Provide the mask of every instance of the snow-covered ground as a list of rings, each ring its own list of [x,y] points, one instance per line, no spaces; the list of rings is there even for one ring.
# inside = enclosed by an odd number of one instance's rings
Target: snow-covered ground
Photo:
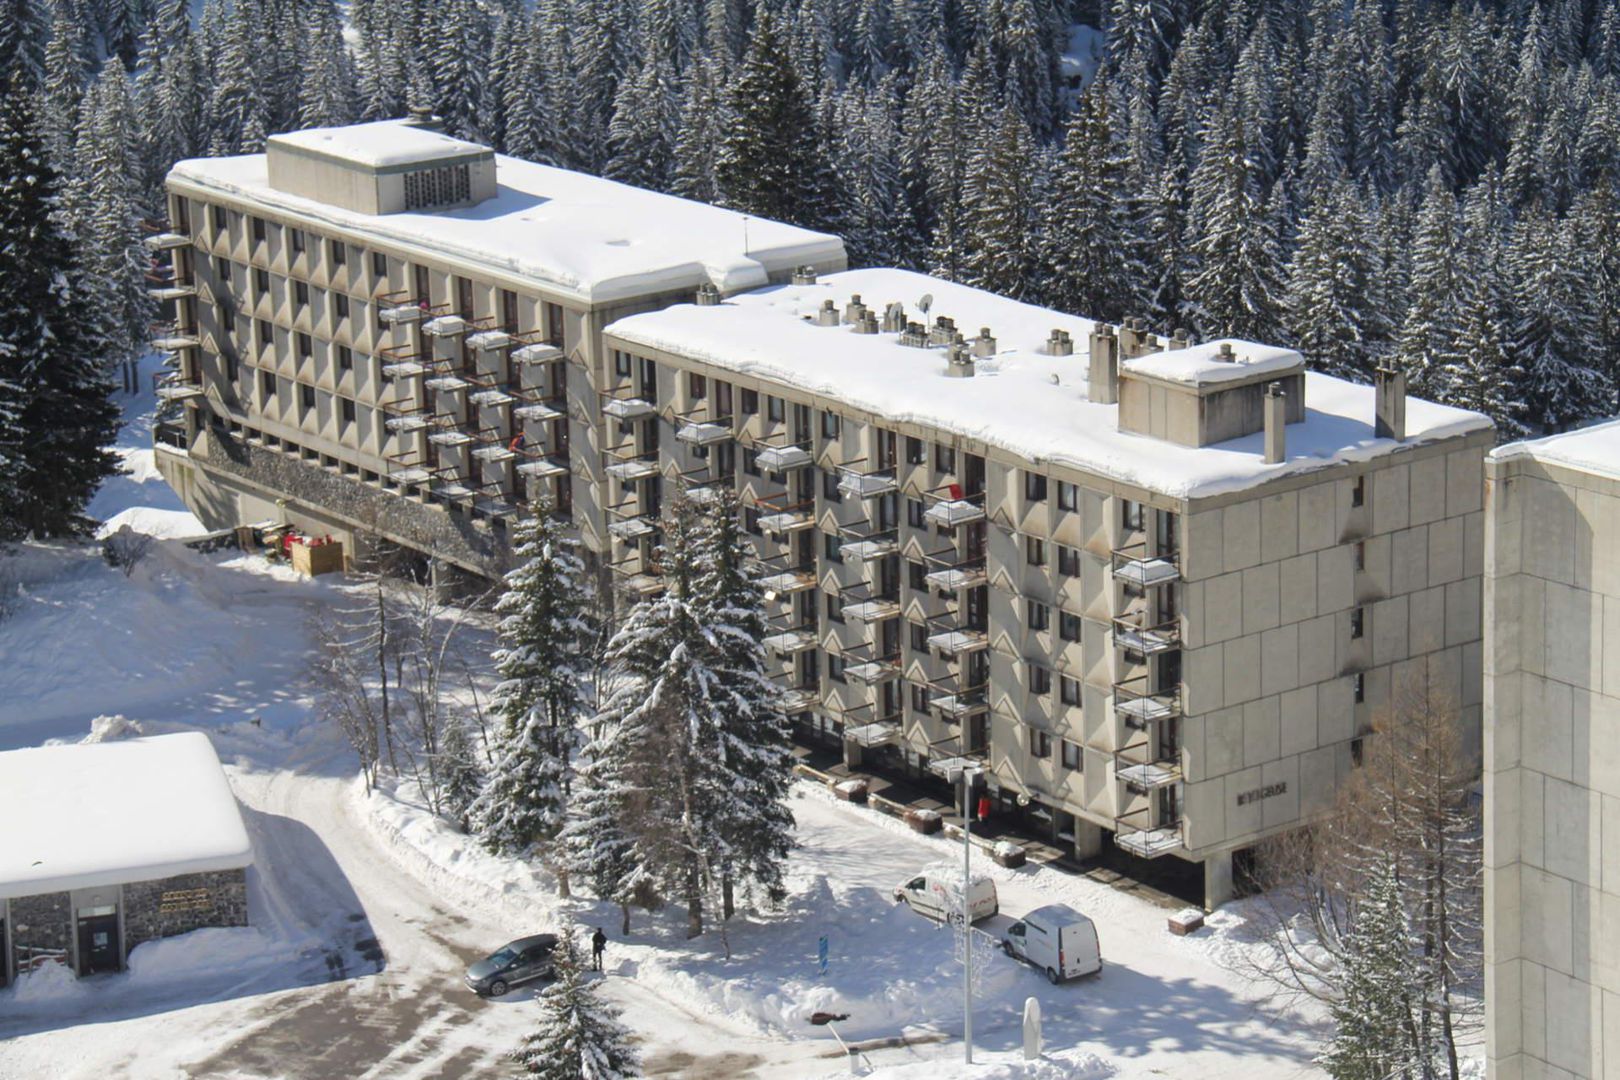
[[[641,1038],[652,1075],[799,1078],[849,1074],[830,1032],[807,1023],[815,1009],[849,1013],[842,1035],[872,1042],[859,1063],[874,1075],[936,1079],[963,1076],[1042,1080],[1179,1076],[1285,1078],[1319,1075],[1309,1062],[1320,1033],[1307,1019],[1267,1004],[1233,964],[1246,948],[1241,907],[1216,915],[1202,934],[1176,939],[1165,930],[1165,910],[1120,890],[1048,870],[983,867],[996,878],[1003,912],[987,929],[1042,903],[1069,902],[1097,919],[1106,967],[1100,976],[1060,988],[997,953],[986,958],[974,1020],[980,1066],[962,1067],[960,978],[951,934],[893,904],[888,893],[907,871],[959,851],[803,782],[793,796],[800,827],[788,902],[775,914],[738,916],[724,931],[687,943],[680,911],[634,913],[630,939],[620,939],[617,911],[584,898],[560,902],[546,873],[493,858],[413,802],[408,789],[365,797],[341,739],[312,720],[305,678],[311,614],[345,595],[341,581],[305,581],[238,553],[201,555],[172,540],[158,542],[129,576],[103,563],[95,544],[28,546],[4,561],[9,612],[0,625],[0,748],[188,729],[208,731],[242,803],[258,861],[249,876],[251,929],[206,931],[137,948],[128,973],[85,981],[30,978],[0,993],[0,1078],[227,1076],[466,1077],[501,1073],[501,1058],[533,1021],[527,992],[481,1002],[459,983],[465,965],[513,937],[547,928],[605,926],[611,939],[606,985]],[[127,470],[97,497],[95,514],[167,535],[187,533],[178,503],[151,468],[145,425],[137,420],[121,438]],[[1023,1001],[1033,995],[1043,1005],[1048,1057],[1028,1066],[1019,1058]],[[830,944],[826,975],[815,962],[821,936]]]

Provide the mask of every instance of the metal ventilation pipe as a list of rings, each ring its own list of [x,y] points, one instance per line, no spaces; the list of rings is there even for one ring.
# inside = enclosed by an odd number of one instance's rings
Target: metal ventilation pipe
[[[1280,381],[1267,384],[1264,396],[1264,461],[1268,464],[1280,463],[1286,460],[1286,428],[1287,396]]]

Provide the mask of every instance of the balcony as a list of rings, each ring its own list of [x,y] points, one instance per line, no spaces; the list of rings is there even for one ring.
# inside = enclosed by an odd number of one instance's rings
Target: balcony
[[[447,393],[457,393],[466,391],[472,384],[462,378],[452,375],[445,375],[427,379],[424,383],[425,387],[436,392]]]
[[[893,469],[888,469],[865,473],[846,467],[838,467],[838,484],[840,492],[847,497],[864,499],[877,497],[898,491],[898,485]]]
[[[817,578],[813,569],[797,569],[778,572],[761,578],[759,584],[766,594],[766,600],[795,594],[817,588]]]
[[[1140,626],[1135,620],[1138,616],[1117,617],[1113,620],[1114,642],[1117,647],[1131,650],[1147,656],[1160,654],[1180,647],[1179,634],[1179,622],[1176,618],[1154,626]]]
[[[447,428],[442,430],[436,431],[428,436],[429,441],[442,447],[455,448],[466,446],[474,442],[474,437],[467,432],[458,428]]]
[[[643,571],[633,572],[620,571],[616,566],[615,571],[620,574],[619,587],[626,593],[639,598],[652,596],[663,591],[667,586],[661,576]]]
[[[841,610],[847,620],[862,624],[874,623],[898,617],[900,613],[900,606],[897,600],[884,598],[873,598],[846,605]]]
[[[791,509],[763,516],[759,520],[759,525],[764,532],[778,538],[812,528],[815,523],[808,509],[800,510]]]
[[[198,294],[195,285],[162,285],[148,288],[147,292],[149,297],[156,302],[169,302],[192,298]]]
[[[940,694],[930,699],[930,706],[939,712],[942,718],[957,723],[975,716],[981,715],[989,710],[985,694],[981,688],[971,690]]]
[[[621,421],[634,421],[657,415],[657,408],[646,400],[633,398],[613,398],[604,403],[603,412],[606,416]]]
[[[473,348],[485,351],[493,351],[508,347],[512,344],[513,338],[511,334],[502,330],[483,330],[469,335],[466,340],[466,344]]]
[[[846,739],[864,748],[873,748],[888,745],[896,745],[900,742],[902,733],[898,723],[882,721],[854,726],[846,726],[844,732]]]
[[[949,529],[984,520],[986,515],[982,504],[964,499],[949,499],[932,504],[924,512],[925,519],[935,525]]]
[[[499,388],[487,388],[470,393],[468,400],[473,404],[482,407],[500,407],[512,404],[515,399],[512,395]]]
[[[844,673],[849,680],[864,686],[875,686],[892,681],[900,676],[900,670],[895,658],[879,658],[845,664]]]
[[[808,448],[795,445],[782,447],[767,446],[759,448],[756,455],[757,464],[764,470],[772,472],[783,472],[812,465],[812,457]]]
[[[783,712],[790,715],[810,711],[816,708],[820,702],[819,689],[814,687],[797,687],[784,690],[779,700]]]
[[[1115,840],[1116,846],[1129,853],[1145,859],[1154,859],[1179,850],[1183,847],[1179,824],[1140,830],[1116,831]]]
[[[395,433],[413,433],[433,426],[430,418],[418,412],[390,417],[385,421],[385,425],[388,430]]]
[[[1148,554],[1145,544],[1137,544],[1124,549],[1112,551],[1112,574],[1115,579],[1141,588],[1155,587],[1174,583],[1181,578],[1174,553]]]
[[[382,307],[378,310],[378,316],[381,321],[391,326],[397,326],[420,322],[429,315],[429,311],[420,303],[401,303]]]
[[[1145,794],[1179,782],[1182,778],[1179,752],[1161,746],[1156,740],[1142,739],[1114,752],[1114,773],[1116,780],[1124,783],[1134,793]]]
[[[607,530],[612,537],[622,542],[633,543],[656,532],[656,526],[645,517],[636,516],[607,524]]]
[[[160,232],[154,235],[146,237],[143,242],[146,248],[154,253],[171,251],[178,248],[190,246],[192,242],[189,236],[173,232]]]
[[[152,348],[159,351],[174,352],[200,347],[200,339],[195,332],[174,330],[150,341]]]
[[[564,360],[564,354],[560,348],[551,344],[542,342],[527,344],[516,348],[511,355],[512,360],[525,365],[534,365]]]
[[[881,558],[898,552],[898,543],[894,537],[871,537],[841,544],[840,551],[844,558],[860,562]]]
[[[977,652],[988,648],[988,634],[983,630],[966,628],[944,630],[930,635],[927,639],[930,648],[947,657]]]
[[[1132,689],[1125,684],[1117,684],[1114,688],[1114,710],[1130,727],[1140,730],[1151,724],[1176,718],[1179,714],[1178,694],[1174,690],[1151,694]]]
[[[762,640],[766,649],[779,656],[787,657],[816,648],[819,643],[814,625],[807,625],[769,634]]]
[[[676,435],[677,441],[694,446],[709,446],[728,441],[733,435],[726,425],[709,422],[689,422],[682,425]]]
[[[205,397],[205,391],[198,386],[181,383],[174,383],[157,387],[156,394],[158,400],[166,402],[183,402],[198,399]]]
[[[607,474],[623,483],[632,483],[659,475],[659,469],[655,459],[642,457],[624,461],[619,461],[607,466],[605,470]]]
[[[952,593],[985,585],[988,579],[985,566],[981,563],[976,564],[946,568],[930,572],[925,575],[925,580],[929,587],[942,592]]]
[[[381,369],[383,376],[390,379],[424,376],[428,368],[413,358],[385,364]]]
[[[533,478],[546,479],[567,475],[569,471],[568,465],[549,457],[526,461],[516,466],[516,472],[522,475]]]

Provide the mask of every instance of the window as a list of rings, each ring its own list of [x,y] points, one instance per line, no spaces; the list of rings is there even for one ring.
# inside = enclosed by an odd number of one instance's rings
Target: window
[[[273,326],[269,321],[257,319],[257,332],[260,348],[269,348],[273,346],[274,342]]]
[[[845,664],[843,657],[839,655],[828,653],[827,669],[828,677],[835,682],[842,683],[846,681],[844,670]]]
[[[307,306],[309,302],[309,291],[307,283],[300,281],[294,281],[294,291],[295,301],[298,307],[302,308]]]
[[[1049,669],[1043,666],[1031,664],[1029,668],[1029,688],[1032,693],[1039,695],[1049,694],[1051,687],[1051,674]]]
[[[1364,633],[1364,608],[1358,607],[1351,612],[1351,639],[1358,639],[1362,638]]]
[[[239,363],[237,357],[232,354],[226,354],[224,357],[226,368],[226,379],[231,383],[236,383],[240,376]]]
[[[275,397],[276,393],[276,378],[274,374],[268,371],[261,371],[260,376],[260,380],[261,392],[264,398],[270,399]]]
[[[1075,484],[1059,481],[1057,485],[1058,489],[1058,499],[1059,509],[1063,511],[1075,511],[1078,507],[1078,489]]]
[[[375,276],[381,278],[386,278],[388,274],[387,256],[381,252],[372,252],[372,271]]]
[[[291,251],[295,254],[301,253],[305,250],[304,235],[303,231],[298,229],[289,229],[288,234]]]
[[[928,650],[928,629],[925,623],[908,622],[910,647],[912,651],[925,654]]]
[[[1038,537],[1030,536],[1026,538],[1026,562],[1032,566],[1044,566],[1046,561],[1045,542]]]
[[[1364,505],[1365,497],[1365,476],[1357,476],[1353,484],[1351,498],[1351,503],[1352,507],[1360,507]]]
[[[300,384],[300,403],[303,410],[308,411],[314,409],[316,400],[315,395],[315,391],[312,386]]]
[[[916,465],[924,464],[925,459],[925,452],[923,440],[907,436],[905,444],[907,464]]]
[[[1132,500],[1121,500],[1122,523],[1126,532],[1140,532],[1143,527],[1143,504]]]
[[[839,438],[841,429],[841,419],[838,414],[825,410],[821,415],[821,431],[823,438],[831,440]]]
[[[842,598],[840,594],[829,592],[826,597],[826,606],[827,616],[830,621],[840,624],[844,623]]]
[[[941,445],[936,445],[934,454],[935,460],[935,469],[940,472],[952,474],[955,470],[955,449]]]
[[[348,318],[350,313],[349,299],[346,294],[336,293],[333,296],[334,309],[335,317],[340,320]]]
[[[1358,571],[1363,571],[1366,567],[1366,553],[1364,541],[1359,541],[1354,544],[1354,569]]]
[[[1080,746],[1067,740],[1061,740],[1061,746],[1062,764],[1064,768],[1073,771],[1080,771],[1082,767],[1082,752]]]
[[[1357,673],[1352,676],[1353,682],[1353,694],[1355,703],[1365,703],[1365,685],[1363,673]]]
[[[631,375],[633,368],[632,356],[622,351],[614,350],[614,369],[616,377],[627,378]]]
[[[338,240],[331,240],[329,244],[330,260],[334,267],[346,265],[346,245],[342,242]]]
[[[547,339],[547,343],[560,349],[564,347],[565,341],[564,310],[560,305],[548,302],[544,305]]]
[[[837,503],[842,503],[842,492],[840,488],[837,475],[831,471],[822,473],[823,481],[823,494],[825,499],[830,502]]]
[[[744,448],[742,456],[742,466],[744,474],[751,477],[760,477],[760,469],[758,463],[758,451],[752,448]]]
[[[263,219],[255,216],[250,218],[250,225],[252,240],[256,243],[263,242],[266,238],[266,225]]]
[[[1061,545],[1057,545],[1057,561],[1060,574],[1068,576],[1079,576],[1081,572],[1078,550]]]
[[[910,589],[921,591],[928,589],[927,579],[927,569],[925,563],[908,560],[908,582]]]
[[[1360,768],[1364,761],[1364,740],[1361,738],[1356,738],[1351,741],[1350,747],[1353,766]]]
[[[770,422],[777,423],[784,421],[785,411],[783,398],[767,395],[767,418]]]
[[[355,403],[352,399],[342,398],[340,401],[342,422],[347,425],[354,423],[356,418],[356,412]]]
[[[1050,628],[1050,609],[1048,605],[1035,601],[1026,601],[1028,607],[1027,620],[1029,628],[1036,631],[1044,631]]]
[[[1025,499],[1032,502],[1041,502],[1047,498],[1047,479],[1044,475],[1026,471],[1024,477]]]
[[[312,355],[312,342],[310,337],[306,334],[300,333],[296,335],[297,350],[298,356],[302,359],[309,359]]]
[[[842,564],[843,560],[841,549],[841,539],[838,535],[829,533],[823,535],[824,543],[824,555],[828,561],[837,564]]]
[[[915,528],[925,528],[925,507],[923,501],[909,498],[906,501],[908,526]]]
[[[225,231],[228,227],[228,215],[226,209],[220,205],[215,205],[211,207],[211,212],[213,226],[216,231]]]
[[[340,372],[347,372],[353,370],[353,356],[351,348],[347,346],[339,345],[336,347],[337,355],[337,365]]]
[[[231,263],[226,259],[222,257],[215,257],[215,273],[219,280],[225,283],[230,283],[232,278]]]
[[[1032,728],[1029,732],[1029,747],[1031,756],[1040,759],[1046,759],[1050,757],[1051,751],[1051,738],[1047,732]]]
[[[704,375],[696,373],[688,373],[688,396],[694,400],[701,400],[707,397],[707,380]]]
[[[1081,619],[1079,615],[1065,611],[1059,611],[1059,629],[1061,640],[1068,642],[1080,642],[1082,631]]]
[[[263,297],[268,295],[270,290],[270,277],[268,271],[262,268],[255,268],[254,273],[254,280],[255,288],[259,296]]]
[[[1081,702],[1081,685],[1079,680],[1066,676],[1060,676],[1059,682],[1061,703],[1067,706],[1079,706]]]
[[[917,684],[910,685],[911,707],[915,712],[927,713],[929,709],[929,698],[928,689],[925,685]]]
[[[740,410],[742,414],[751,416],[757,414],[759,409],[758,402],[758,391],[751,389],[741,389],[740,394]]]

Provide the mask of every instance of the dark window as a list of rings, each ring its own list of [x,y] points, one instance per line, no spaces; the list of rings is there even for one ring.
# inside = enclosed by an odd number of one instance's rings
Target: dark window
[[[1080,746],[1067,740],[1061,740],[1062,764],[1064,768],[1078,772],[1082,767],[1082,752]]]
[[[626,378],[631,375],[633,368],[633,362],[631,356],[626,352],[615,350],[614,355],[614,370],[617,377]]]
[[[929,697],[928,688],[924,685],[914,684],[910,685],[911,705],[914,712],[925,713],[929,710]]]
[[[302,408],[307,411],[315,408],[315,391],[313,387],[308,385],[300,385],[300,400]]]
[[[1352,489],[1351,503],[1353,507],[1359,507],[1364,505],[1365,495],[1365,476],[1358,476],[1355,480]]]
[[[783,398],[767,395],[767,419],[772,422],[782,422],[785,414]]]
[[[233,384],[238,381],[240,374],[238,358],[233,354],[226,354],[224,357],[226,368],[226,379]]]
[[[955,471],[955,452],[953,448],[940,445],[936,445],[934,454],[936,471],[950,473]]]
[[[915,528],[925,527],[925,507],[923,501],[909,498],[906,500],[908,525]]]
[[[547,343],[560,349],[564,347],[565,340],[564,309],[559,305],[552,303],[546,303],[544,308],[546,325]]]
[[[1354,555],[1354,568],[1358,571],[1365,570],[1366,562],[1365,541],[1359,541],[1355,543],[1353,551]]]
[[[353,366],[353,356],[352,351],[349,346],[337,345],[337,361],[339,371],[344,372],[352,370]]]
[[[1051,753],[1051,736],[1046,732],[1030,728],[1030,752],[1033,757],[1041,759],[1049,758]]]
[[[838,414],[826,410],[821,417],[821,431],[824,438],[829,439],[838,439],[841,429],[841,419]]]
[[[266,226],[264,220],[255,216],[250,218],[250,224],[252,239],[255,243],[262,242],[266,239]]]
[[[1050,622],[1050,609],[1048,605],[1035,601],[1027,601],[1028,607],[1027,621],[1030,629],[1038,631],[1048,630]]]
[[[276,393],[276,378],[273,373],[266,371],[261,371],[260,379],[262,395],[266,398],[273,398]]]
[[[263,348],[269,348],[273,346],[274,342],[274,334],[272,324],[265,320],[257,320],[257,329],[260,347]]]
[[[337,293],[333,295],[335,315],[337,319],[344,319],[348,318],[350,313],[349,298],[345,294]]]
[[[752,448],[744,448],[742,456],[742,467],[745,475],[757,478],[760,474],[758,463],[758,452]]]
[[[304,237],[303,231],[298,229],[288,229],[290,247],[293,253],[301,253],[305,250]]]
[[[1046,561],[1045,542],[1037,537],[1030,536],[1026,538],[1026,562],[1032,566],[1044,566]]]
[[[914,465],[924,464],[925,459],[925,445],[921,439],[910,437],[906,437],[906,463]]]
[[[753,415],[758,413],[758,394],[756,390],[743,388],[740,392],[740,412],[745,415]]]
[[[336,240],[329,241],[330,258],[333,266],[344,266],[346,263],[346,246],[342,241]]]
[[[1356,608],[1351,613],[1351,635],[1352,639],[1358,639],[1362,637],[1364,633],[1364,608]]]
[[[1365,702],[1365,685],[1363,673],[1357,673],[1353,675],[1353,686],[1354,700],[1357,704]]]
[[[1025,496],[1028,501],[1035,502],[1044,501],[1047,496],[1047,479],[1044,475],[1026,471],[1024,477]]]
[[[837,503],[842,502],[842,492],[839,486],[837,474],[831,472],[823,472],[823,494],[827,501]]]
[[[309,301],[309,291],[307,283],[300,281],[295,281],[294,286],[295,302],[301,308],[307,306]]]
[[[1081,572],[1078,550],[1061,545],[1057,545],[1057,561],[1060,574],[1068,576],[1079,576]]]
[[[926,624],[913,622],[908,622],[911,650],[915,652],[924,653],[928,651],[928,630]]]
[[[1051,674],[1049,669],[1043,666],[1031,664],[1029,668],[1029,688],[1032,693],[1040,695],[1049,694],[1051,687]]]
[[[707,380],[705,376],[697,373],[690,373],[688,377],[688,386],[689,396],[695,400],[704,399],[707,395]]]
[[[828,678],[835,682],[842,683],[846,682],[844,671],[845,666],[843,657],[829,652],[827,666]]]
[[[824,544],[824,556],[831,563],[842,564],[843,560],[841,549],[841,539],[837,534],[823,534]]]
[[[835,623],[844,624],[843,607],[841,595],[834,593],[828,593],[826,597],[826,610],[828,619]]]
[[[914,590],[926,590],[928,586],[926,581],[927,569],[925,563],[908,560],[909,587]]]
[[[500,298],[501,328],[510,333],[518,333],[518,302],[517,295],[509,290],[502,289],[499,294]]]
[[[226,209],[220,205],[211,206],[213,226],[216,231],[224,231],[228,226],[228,215]]]
[[[1068,642],[1080,642],[1082,632],[1081,617],[1076,614],[1060,610],[1059,616],[1060,632],[1061,639]]]
[[[1058,481],[1058,499],[1059,509],[1065,511],[1073,511],[1077,509],[1078,503],[1078,489],[1075,484]]]
[[[1360,768],[1364,761],[1364,740],[1361,738],[1352,739],[1350,746],[1353,766]]]
[[[261,297],[267,295],[270,290],[270,277],[268,271],[262,268],[255,268],[254,273],[254,281],[256,290]]]
[[[215,272],[217,277],[223,282],[230,283],[232,279],[231,263],[226,259],[222,257],[215,257]]]
[[[474,318],[474,303],[473,288],[471,280],[457,276],[454,281],[457,309],[457,313],[461,318],[470,321]]]
[[[341,407],[341,415],[342,421],[346,424],[350,424],[354,422],[356,418],[356,409],[354,400],[346,398],[340,399]]]
[[[762,528],[760,524],[761,514],[759,508],[754,506],[749,506],[744,509],[743,519],[745,531],[756,536],[762,535]]]
[[[1063,705],[1076,706],[1081,705],[1081,685],[1079,680],[1066,676],[1060,676],[1060,699]]]
[[[375,276],[381,278],[386,278],[388,271],[387,256],[381,252],[372,252],[372,269]]]

